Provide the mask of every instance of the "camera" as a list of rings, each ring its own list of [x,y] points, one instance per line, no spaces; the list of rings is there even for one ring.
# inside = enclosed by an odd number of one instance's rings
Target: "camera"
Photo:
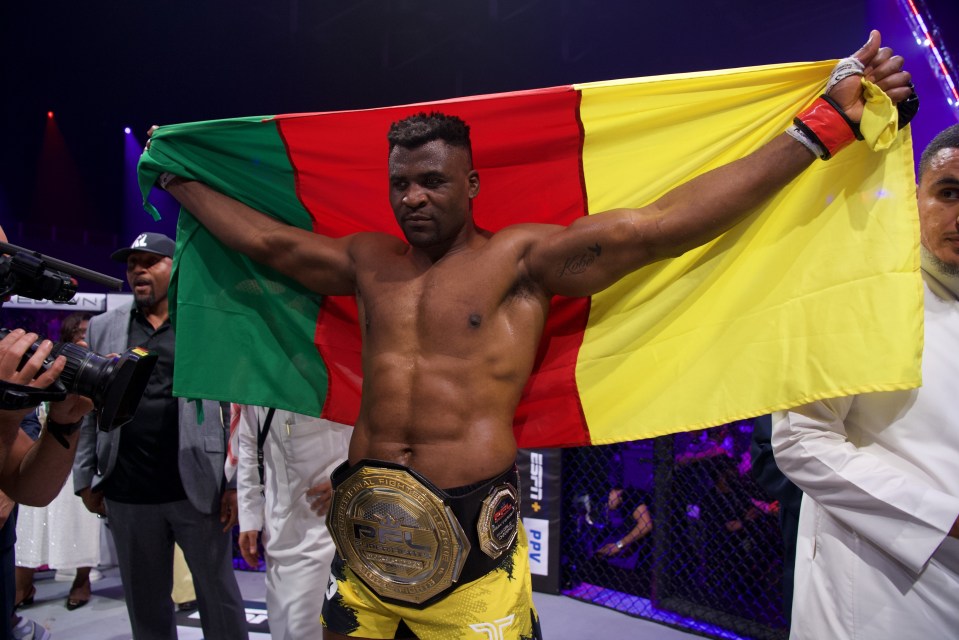
[[[76,393],[94,400],[98,429],[109,431],[128,423],[133,417],[157,360],[157,355],[135,346],[116,357],[104,357],[73,343],[56,342],[48,358],[44,361],[43,368],[49,367],[58,356],[63,355],[67,362],[58,380],[44,390],[0,381],[0,409],[18,409],[35,406],[44,401],[63,400],[68,393]],[[77,286],[74,274],[120,290],[123,286],[120,280],[65,263],[0,241],[0,247],[6,255],[0,257],[0,299],[13,294],[35,299],[68,302],[75,295]],[[40,345],[39,340],[29,348],[23,359],[24,364]],[[0,331],[0,340],[10,332],[3,327]]]
[[[5,252],[8,245],[13,251],[10,256],[0,256],[0,295],[5,296],[14,294],[37,300],[50,300],[56,302],[68,302],[73,298],[77,290],[77,281],[68,274],[48,268],[46,259],[40,254],[27,252],[1,242]]]

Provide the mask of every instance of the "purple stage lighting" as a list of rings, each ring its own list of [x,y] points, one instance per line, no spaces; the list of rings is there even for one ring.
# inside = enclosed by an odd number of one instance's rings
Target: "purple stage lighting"
[[[143,142],[139,141],[136,135],[131,134],[124,137],[124,172],[122,237],[131,238],[144,231],[154,231],[166,234],[171,237],[175,236],[179,206],[177,202],[164,191],[155,188],[150,195],[150,199],[161,213],[162,218],[159,222],[153,221],[143,208],[143,204],[137,181],[137,164],[143,151]]]

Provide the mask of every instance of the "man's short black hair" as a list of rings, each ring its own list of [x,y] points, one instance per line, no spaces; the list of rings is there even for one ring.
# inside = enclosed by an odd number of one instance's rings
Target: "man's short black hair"
[[[944,149],[955,148],[959,149],[959,124],[955,124],[945,129],[935,136],[931,142],[925,148],[921,156],[918,171],[918,179],[921,181],[923,175],[928,168],[934,156]]]
[[[391,153],[396,146],[413,149],[435,140],[441,140],[452,146],[464,148],[469,154],[472,163],[472,156],[469,127],[461,118],[437,112],[421,112],[393,123],[390,128],[387,136]]]

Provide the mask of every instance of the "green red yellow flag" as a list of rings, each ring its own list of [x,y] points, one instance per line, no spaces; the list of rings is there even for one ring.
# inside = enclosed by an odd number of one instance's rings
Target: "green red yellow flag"
[[[653,263],[592,298],[555,298],[535,368],[515,418],[519,446],[536,447],[612,443],[713,426],[830,396],[916,387],[920,382],[922,303],[912,150],[908,129],[884,152],[872,152],[863,144],[853,145],[828,162],[818,162],[739,225],[712,242],[674,259]],[[797,112],[821,93],[834,61],[757,67],[566,86],[377,109],[218,120],[160,127],[140,162],[139,177],[144,199],[162,170],[196,179],[284,222],[334,237],[368,230],[400,235],[387,201],[387,130],[391,122],[416,112],[436,110],[461,116],[471,127],[475,163],[484,186],[473,207],[477,224],[492,231],[519,222],[566,223],[613,208],[642,206],[696,175],[739,158],[783,132]],[[180,214],[171,298],[177,340],[176,395],[272,406],[352,424],[357,416],[361,384],[360,341],[353,298],[313,295],[292,281],[225,248],[187,213]]]

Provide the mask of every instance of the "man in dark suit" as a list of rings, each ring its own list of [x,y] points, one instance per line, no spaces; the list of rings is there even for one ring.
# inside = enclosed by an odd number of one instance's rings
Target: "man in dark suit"
[[[159,233],[142,233],[127,247],[114,252],[110,258],[127,264],[127,278],[135,300],[91,319],[88,332],[89,347],[100,354],[119,353],[137,345],[160,355],[133,420],[118,430],[99,432],[91,415],[84,422],[74,468],[74,489],[91,511],[109,516],[133,633],[137,640],[171,640],[177,637],[171,596],[174,541],[181,546],[194,577],[203,632],[206,640],[234,640],[248,638],[242,600],[232,569],[231,531],[237,516],[235,487],[227,488],[223,467],[228,434],[218,402],[198,402],[173,397],[174,337],[168,314],[167,292],[170,280],[174,241]]]

